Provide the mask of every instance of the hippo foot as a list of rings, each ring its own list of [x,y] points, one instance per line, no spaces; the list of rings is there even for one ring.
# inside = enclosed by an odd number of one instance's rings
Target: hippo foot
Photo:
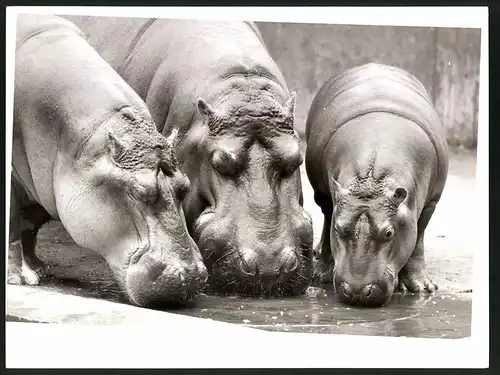
[[[24,255],[24,259],[25,263],[23,263],[23,269],[28,268],[34,272],[40,277],[46,277],[48,273],[48,268],[50,268],[35,255],[31,255],[31,256]]]
[[[334,264],[333,257],[330,256],[326,261],[320,254],[320,250],[316,248],[313,252],[313,260],[312,264],[313,272],[312,283],[313,285],[332,284],[333,282],[333,274]]]
[[[422,292],[433,293],[438,290],[438,285],[431,280],[426,271],[417,272],[406,274],[402,274],[400,273],[398,277],[397,290],[404,293],[408,291],[414,293],[418,293]]]
[[[7,283],[11,285],[21,285],[25,284],[24,280],[21,274],[17,272],[9,272],[8,278],[7,279]]]
[[[39,285],[40,282],[40,278],[47,274],[47,267],[43,266],[35,270],[33,270],[23,259],[21,270],[17,269],[13,271],[9,271],[7,283],[11,285]]]
[[[27,285],[39,285],[40,281],[40,275],[34,270],[30,268],[27,264],[27,263],[23,262],[22,273],[24,280]]]

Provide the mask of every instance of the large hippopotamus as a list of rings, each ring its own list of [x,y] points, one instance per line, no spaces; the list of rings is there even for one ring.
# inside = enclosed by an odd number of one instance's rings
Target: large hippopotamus
[[[50,218],[59,219],[78,246],[95,250],[105,257],[117,280],[132,303],[143,306],[161,303],[182,303],[193,298],[206,282],[208,275],[199,250],[187,230],[181,203],[189,187],[189,179],[178,169],[172,142],[158,133],[146,105],[115,71],[98,54],[88,43],[78,28],[69,21],[54,16],[34,15],[18,15],[15,78],[8,282],[12,284],[37,284],[45,268],[34,252],[38,229]]]
[[[315,193],[315,201],[321,208],[324,215],[324,226],[320,243],[315,253],[319,254],[314,269],[324,281],[332,281],[340,300],[350,304],[369,306],[381,306],[389,301],[395,288],[417,292],[433,292],[437,287],[426,272],[424,257],[424,233],[445,185],[448,169],[448,153],[445,132],[423,85],[411,74],[398,68],[371,63],[347,70],[333,77],[323,85],[313,100],[306,123],[307,150],[306,155],[306,171]]]
[[[189,230],[199,247],[209,272],[210,287],[218,293],[256,295],[288,295],[302,293],[310,283],[312,250],[312,221],[303,208],[299,167],[303,161],[299,147],[299,137],[294,128],[295,93],[290,94],[280,70],[269,54],[255,25],[251,23],[190,20],[110,18],[72,16],[72,20],[84,31],[94,47],[145,101],[160,131],[165,136],[175,137],[176,152],[181,168],[191,180],[191,189],[183,203]]]

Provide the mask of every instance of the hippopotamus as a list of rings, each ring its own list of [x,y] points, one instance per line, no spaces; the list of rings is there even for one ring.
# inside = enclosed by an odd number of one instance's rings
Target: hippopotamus
[[[91,44],[116,70],[146,103],[160,132],[166,137],[173,137],[180,168],[191,180],[191,188],[183,203],[188,228],[199,247],[208,270],[210,289],[220,294],[268,296],[300,294],[309,286],[311,278],[312,240],[312,220],[304,209],[299,166],[303,163],[298,134],[294,127],[295,92],[290,92],[280,70],[268,52],[256,26],[252,23],[199,20],[143,19],[92,17],[70,17],[86,34]]]
[[[38,284],[46,269],[34,252],[38,229],[51,218],[59,220],[77,245],[93,250],[104,257],[131,303],[141,306],[168,303],[177,304],[192,301],[206,282],[208,275],[198,248],[187,229],[182,207],[182,200],[189,188],[189,179],[179,169],[171,141],[159,133],[144,102],[115,71],[87,42],[82,32],[71,22],[54,16],[40,15],[19,15],[17,24],[15,70],[8,278],[10,284]]]
[[[446,135],[440,120],[424,87],[415,76],[399,68],[375,63],[370,63],[346,70],[328,80],[320,89],[313,99],[306,122],[306,172],[314,191],[314,198],[324,214],[324,224],[321,239],[314,256],[314,278],[333,283],[338,299],[348,304],[377,307],[387,303],[395,290],[433,293],[438,287],[426,272],[424,254],[424,233],[444,189],[448,171],[448,155]]]

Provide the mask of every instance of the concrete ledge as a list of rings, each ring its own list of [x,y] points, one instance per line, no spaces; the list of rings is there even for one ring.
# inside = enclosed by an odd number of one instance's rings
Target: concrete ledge
[[[434,367],[470,367],[471,339],[454,340],[417,339],[300,333],[270,332],[222,322],[135,307],[102,300],[62,294],[44,290],[38,287],[7,285],[7,315],[17,321],[6,324],[6,367],[12,368],[154,368],[255,367],[259,368],[286,367],[349,367],[353,365],[372,368],[383,366],[422,367],[422,356],[399,356],[399,363],[386,354],[398,348],[401,353],[436,352],[451,353],[447,356],[428,356],[424,365]],[[353,354],[362,350],[364,361],[353,363]],[[62,324],[31,324],[22,322],[66,323]],[[315,348],[312,352],[307,350],[300,352],[304,348]],[[333,347],[336,355],[332,357]]]
[[[206,319],[159,311],[101,300],[57,293],[30,286],[21,286],[7,285],[6,292],[6,313],[8,320],[19,322],[81,324],[112,326],[140,326],[144,328],[159,327],[170,332],[178,331],[184,334],[188,331],[195,331],[200,334],[217,331],[216,333],[269,335],[269,332],[262,331],[233,324]]]

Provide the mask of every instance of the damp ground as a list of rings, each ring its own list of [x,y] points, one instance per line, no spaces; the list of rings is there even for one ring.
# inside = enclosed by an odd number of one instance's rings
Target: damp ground
[[[437,293],[431,295],[395,294],[387,306],[372,309],[349,307],[338,302],[331,288],[310,288],[305,296],[273,299],[218,296],[202,294],[195,303],[187,308],[169,311],[175,313],[228,322],[260,329],[275,331],[396,336],[446,338],[470,337],[471,316],[474,245],[470,239],[470,233],[474,233],[475,219],[471,213],[470,198],[474,193],[476,153],[462,150],[454,150],[451,155],[449,175],[444,192],[426,232],[425,242],[427,267],[430,274],[440,287]],[[126,299],[118,288],[104,259],[92,252],[77,246],[58,221],[51,221],[39,231],[37,254],[50,266],[48,278],[43,279],[39,288],[57,292],[126,303]],[[314,203],[312,189],[302,167],[302,175],[305,207],[313,218],[315,245],[319,240],[323,223],[322,211]]]

